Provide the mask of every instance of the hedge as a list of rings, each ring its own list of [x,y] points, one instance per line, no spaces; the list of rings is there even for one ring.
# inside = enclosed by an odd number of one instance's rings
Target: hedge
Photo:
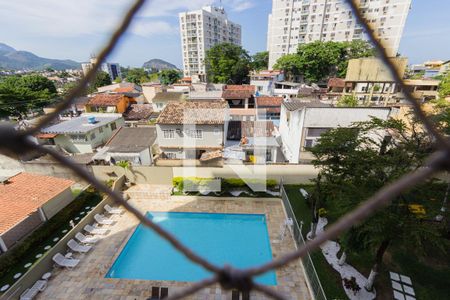
[[[265,184],[267,188],[275,188],[279,182],[273,179],[264,180],[256,179],[244,179],[238,178],[212,178],[190,177],[174,177],[172,181],[173,181],[173,186],[179,191],[183,191],[186,186],[207,186],[218,179],[221,181],[221,186],[223,191],[224,191],[236,188],[245,188],[249,187],[248,184],[253,185],[261,185]]]
[[[30,235],[24,239],[24,240],[8,251],[0,256],[0,279],[4,276],[17,264],[18,264],[23,257],[29,250],[39,246],[50,237],[65,224],[68,224],[72,217],[86,205],[86,203],[94,201],[101,202],[101,196],[93,188],[89,188],[81,193],[78,197],[59,212],[53,217],[37,229]]]

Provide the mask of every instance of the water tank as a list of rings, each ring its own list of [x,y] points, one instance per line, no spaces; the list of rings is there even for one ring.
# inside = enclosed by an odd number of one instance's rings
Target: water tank
[[[88,118],[88,123],[91,124],[95,124],[96,122],[95,116],[91,116],[89,117]]]

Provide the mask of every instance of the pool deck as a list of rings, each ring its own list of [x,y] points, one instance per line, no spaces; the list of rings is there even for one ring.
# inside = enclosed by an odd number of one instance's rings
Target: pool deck
[[[116,224],[109,226],[110,232],[98,242],[88,254],[74,256],[82,260],[77,267],[71,270],[61,269],[55,269],[54,275],[45,291],[39,294],[37,299],[146,299],[150,297],[152,286],[169,287],[169,294],[192,284],[187,282],[135,280],[108,278],[104,277],[132,234],[139,221],[127,211],[121,216],[114,217]],[[156,194],[146,195],[142,193],[133,195],[129,201],[142,212],[153,211],[233,213],[258,214],[265,214],[270,238],[273,257],[278,257],[295,249],[295,244],[291,236],[287,236],[280,242],[280,228],[284,221],[285,216],[281,201],[277,199],[251,199],[221,198],[212,200],[193,197],[167,197]],[[311,299],[301,262],[299,261],[276,270],[277,286],[271,287],[284,294],[287,299]],[[231,292],[223,290],[218,284],[202,290],[186,299],[231,299]],[[257,292],[251,292],[251,299],[270,299]]]

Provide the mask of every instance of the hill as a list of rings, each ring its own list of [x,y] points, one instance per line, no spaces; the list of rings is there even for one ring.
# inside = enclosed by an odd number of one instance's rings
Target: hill
[[[143,68],[154,72],[158,72],[162,70],[171,69],[179,70],[178,69],[175,65],[161,59],[151,59],[143,64]]]
[[[42,70],[46,68],[51,68],[56,70],[73,69],[78,69],[81,67],[80,63],[76,62],[72,60],[64,60],[44,58],[36,55],[30,52],[24,51],[19,51],[3,43],[0,43],[0,69],[11,70],[20,70],[25,69],[38,70]]]

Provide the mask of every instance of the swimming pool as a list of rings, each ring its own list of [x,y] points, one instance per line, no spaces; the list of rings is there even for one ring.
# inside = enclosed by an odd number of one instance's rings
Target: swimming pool
[[[260,214],[233,214],[166,212],[148,212],[146,216],[173,234],[186,245],[205,258],[218,265],[230,264],[236,267],[244,268],[261,264],[270,261],[272,257],[265,216]],[[191,262],[164,240],[151,230],[140,224],[137,228],[108,272],[106,277],[113,278],[152,280],[197,281],[211,276],[210,272]],[[255,278],[256,282],[267,285],[277,285],[275,272],[271,271]]]

